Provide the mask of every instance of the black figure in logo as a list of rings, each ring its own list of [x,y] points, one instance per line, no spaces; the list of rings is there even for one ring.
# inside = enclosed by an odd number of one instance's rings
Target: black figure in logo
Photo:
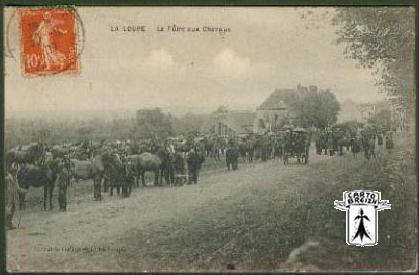
[[[358,229],[354,237],[353,236],[353,240],[359,236],[362,242],[364,236],[371,240],[371,239],[366,230],[364,226],[363,220],[365,219],[369,221],[370,221],[368,217],[366,216],[361,208],[360,211],[360,215],[356,216],[355,219],[355,220],[360,219],[360,223],[359,224]]]

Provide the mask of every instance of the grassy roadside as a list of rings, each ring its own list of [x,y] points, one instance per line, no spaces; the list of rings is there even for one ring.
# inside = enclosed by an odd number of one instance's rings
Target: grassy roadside
[[[121,243],[131,243],[132,248],[127,248],[127,254],[122,257],[120,264],[129,270],[182,271],[227,271],[231,269],[239,271],[311,271],[406,270],[414,268],[416,247],[415,242],[416,212],[416,180],[413,160],[408,160],[406,144],[397,144],[392,153],[380,147],[376,159],[367,162],[361,154],[355,161],[349,153],[344,156],[326,157],[324,161],[313,161],[308,166],[292,165],[285,167],[280,163],[267,163],[252,171],[256,183],[241,191],[241,195],[221,200],[190,210],[187,218],[180,218],[175,217],[163,225],[150,225],[146,231],[132,232],[127,234],[128,238]],[[389,199],[393,209],[379,212],[379,245],[362,248],[345,245],[345,213],[332,208],[334,200],[341,200],[344,190],[367,189],[381,191],[383,199]],[[281,176],[277,178],[261,173],[268,173],[274,169],[283,170],[277,174]],[[229,177],[225,183],[235,189],[235,177]],[[300,250],[291,264],[287,261],[294,252]],[[314,244],[305,248],[308,243]]]
[[[391,153],[381,148],[376,160],[367,161],[360,155],[361,159],[354,161],[338,161],[328,167],[335,170],[336,174],[324,171],[324,178],[313,177],[311,182],[306,191],[305,200],[297,209],[298,215],[302,215],[309,225],[304,232],[306,239],[319,241],[320,246],[307,252],[300,260],[306,264],[313,264],[325,270],[379,270],[383,271],[398,270],[411,270],[416,268],[416,233],[417,201],[415,163],[408,151],[406,142],[400,142]],[[389,199],[393,209],[380,212],[379,217],[379,242],[377,246],[363,248],[345,245],[345,214],[332,208],[333,201],[342,199],[342,191],[364,189],[380,191],[383,199]]]

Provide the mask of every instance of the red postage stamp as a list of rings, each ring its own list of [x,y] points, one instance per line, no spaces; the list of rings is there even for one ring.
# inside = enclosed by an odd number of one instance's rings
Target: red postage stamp
[[[21,59],[23,73],[26,75],[37,75],[54,74],[64,72],[75,73],[79,73],[79,66],[77,44],[77,30],[75,9],[69,8],[25,8],[20,10],[21,46],[21,50],[22,54]]]

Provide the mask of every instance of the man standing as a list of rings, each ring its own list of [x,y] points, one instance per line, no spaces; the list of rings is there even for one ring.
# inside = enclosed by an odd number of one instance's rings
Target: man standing
[[[16,210],[17,205],[19,198],[19,193],[26,193],[26,190],[19,187],[17,180],[17,175],[19,167],[16,164],[11,166],[5,178],[6,194],[6,229],[14,229],[16,228],[13,223],[13,217]]]
[[[198,146],[195,145],[189,152],[187,157],[187,161],[189,178],[189,184],[194,183],[196,184],[199,176],[199,172],[203,163],[205,159],[202,153],[199,151]]]
[[[60,166],[60,172],[58,176],[57,183],[58,181],[58,199],[60,210],[65,211],[66,211],[67,201],[67,188],[70,183],[70,163],[69,159],[64,159],[64,163],[63,164],[61,168]]]
[[[233,170],[237,170],[238,168],[239,149],[238,148],[234,141],[231,139],[230,139],[227,145],[226,154],[226,161],[227,169],[230,170],[230,166]]]

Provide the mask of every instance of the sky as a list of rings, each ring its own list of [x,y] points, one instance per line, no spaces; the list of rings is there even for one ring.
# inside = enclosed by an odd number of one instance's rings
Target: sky
[[[360,68],[354,60],[344,58],[342,45],[335,45],[335,26],[331,25],[330,20],[334,13],[334,8],[299,8],[271,7],[267,8],[175,7],[132,7],[118,8],[104,7],[98,8],[85,7],[77,9],[85,35],[80,35],[79,46],[82,50],[79,58],[80,66],[79,75],[61,74],[46,76],[27,77],[22,74],[20,55],[20,32],[18,26],[18,17],[11,8],[6,11],[5,28],[7,56],[5,61],[5,104],[6,118],[23,111],[28,115],[48,111],[66,111],[75,112],[101,110],[135,110],[141,108],[160,107],[164,109],[204,112],[214,111],[219,105],[227,105],[231,109],[254,109],[277,88],[293,88],[300,84],[304,86],[316,85],[320,88],[329,88],[340,101],[351,99],[356,102],[369,102],[383,99],[374,85],[375,81],[371,71]],[[135,26],[145,26],[146,32],[112,32],[110,27]],[[201,27],[201,32],[169,32],[167,26]],[[215,32],[202,32],[202,26],[230,28],[230,32],[222,34]],[[164,32],[157,32],[157,26],[163,27]]]

